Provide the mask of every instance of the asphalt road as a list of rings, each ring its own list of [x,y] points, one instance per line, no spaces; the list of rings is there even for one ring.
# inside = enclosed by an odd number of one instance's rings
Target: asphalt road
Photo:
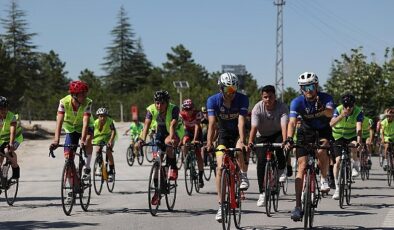
[[[20,186],[17,199],[13,207],[8,206],[4,199],[4,194],[0,194],[0,229],[59,229],[63,228],[88,229],[199,229],[221,229],[221,225],[216,222],[214,218],[218,207],[215,192],[215,187],[212,179],[206,185],[199,194],[193,193],[192,197],[186,194],[183,170],[179,174],[177,199],[174,212],[168,212],[165,206],[161,207],[156,218],[149,213],[147,193],[150,164],[145,161],[142,167],[136,164],[129,168],[125,159],[125,153],[130,137],[120,135],[115,150],[115,157],[117,176],[114,192],[110,194],[105,187],[99,197],[92,191],[91,205],[88,212],[84,212],[78,204],[73,209],[71,216],[66,216],[62,211],[60,196],[60,180],[62,167],[64,162],[62,149],[55,150],[56,159],[48,158],[48,147],[52,140],[26,140],[20,147],[18,153],[21,170]],[[377,158],[373,158],[373,163],[370,180],[362,182],[359,177],[353,185],[351,205],[340,209],[337,201],[332,200],[331,196],[324,198],[319,205],[315,218],[316,229],[394,229],[394,190],[387,185],[386,176],[383,171],[378,165]],[[293,222],[290,218],[290,211],[295,205],[293,177],[290,181],[288,195],[281,197],[279,203],[279,212],[274,213],[272,217],[266,217],[265,209],[255,206],[258,197],[255,165],[251,163],[249,168],[250,188],[246,193],[246,198],[243,204],[243,212],[241,226],[245,229],[299,229],[303,227],[303,222]],[[120,134],[124,132],[128,124],[120,122],[117,126]]]

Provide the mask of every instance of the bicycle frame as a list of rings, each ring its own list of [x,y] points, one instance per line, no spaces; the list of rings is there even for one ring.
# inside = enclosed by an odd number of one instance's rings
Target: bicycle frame
[[[236,148],[229,148],[224,151],[224,153],[222,163],[222,169],[225,168],[229,170],[230,174],[230,183],[229,188],[230,186],[230,208],[234,209],[239,207],[236,201],[235,192],[235,185],[236,187],[235,180],[239,180],[238,176],[237,172],[240,170],[238,165],[236,161],[236,152],[238,151],[242,151],[242,149]]]

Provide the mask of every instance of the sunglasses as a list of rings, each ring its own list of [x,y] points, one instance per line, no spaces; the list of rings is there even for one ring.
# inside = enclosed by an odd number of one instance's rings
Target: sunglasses
[[[229,94],[233,94],[237,91],[237,87],[235,86],[224,86],[220,89],[224,92],[223,93]]]
[[[302,91],[307,92],[308,91],[312,91],[316,90],[316,85],[315,84],[312,84],[308,85],[302,85],[301,87]]]

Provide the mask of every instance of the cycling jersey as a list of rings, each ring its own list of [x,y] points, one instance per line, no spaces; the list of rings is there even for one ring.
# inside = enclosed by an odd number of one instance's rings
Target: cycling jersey
[[[386,142],[390,142],[394,141],[394,123],[392,120],[390,123],[386,117],[381,123],[381,126],[384,130],[384,141]]]
[[[146,119],[153,120],[151,121],[156,121],[157,127],[157,133],[160,133],[168,135],[170,130],[170,128],[171,120],[175,119],[177,122],[177,124],[175,128],[176,133],[179,138],[182,138],[184,134],[184,129],[182,124],[183,123],[179,121],[179,107],[174,104],[170,103],[168,103],[166,114],[166,118],[159,115],[159,112],[156,107],[155,104],[150,105],[147,109]]]
[[[19,144],[23,141],[22,128],[20,125],[19,118],[18,114],[15,114],[9,111],[8,111],[5,118],[4,119],[0,119],[0,128],[1,126],[0,133],[0,146],[4,143],[9,143],[10,139],[10,128],[12,124],[16,124],[15,142],[18,142]]]
[[[139,137],[143,129],[143,125],[144,126],[142,122],[137,122],[139,123],[133,122],[132,122],[130,126],[130,135],[132,140],[134,140]]]
[[[219,130],[219,134],[223,133],[232,134],[238,136],[238,120],[239,114],[246,117],[248,113],[249,101],[248,97],[246,95],[236,92],[234,98],[231,102],[230,108],[224,107],[224,101],[222,93],[218,93],[208,98],[207,103],[207,108],[208,116],[214,116],[217,118]]]
[[[356,126],[357,122],[363,122],[364,117],[363,112],[362,112],[360,107],[356,106],[354,106],[352,113],[348,116],[345,117],[338,122],[332,129],[333,136],[335,140],[337,140],[341,138],[350,139],[351,139],[357,136],[356,130]],[[342,104],[335,109],[333,117],[337,117],[342,113],[343,109],[344,109]]]
[[[372,129],[374,125],[374,124],[373,120],[366,116],[365,115],[363,120],[362,127],[362,138],[365,139],[369,138],[370,136],[370,129]]]
[[[91,108],[92,100],[88,98],[77,108],[74,107],[71,101],[72,101],[72,97],[73,96],[69,95],[60,100],[59,106],[58,109],[58,113],[64,114],[64,118],[63,127],[66,133],[71,133],[75,132],[82,133],[83,119],[84,116],[90,116],[91,114]]]
[[[187,131],[194,132],[195,128],[195,125],[200,123],[202,118],[202,113],[199,111],[194,110],[190,115],[185,111],[181,111],[180,114],[181,118],[182,118],[184,126]]]
[[[94,135],[93,144],[98,144],[102,143],[107,144],[111,138],[112,132],[114,129],[116,132],[115,127],[113,121],[111,118],[107,117],[102,129],[100,129],[100,123],[99,119],[96,119],[94,123]]]

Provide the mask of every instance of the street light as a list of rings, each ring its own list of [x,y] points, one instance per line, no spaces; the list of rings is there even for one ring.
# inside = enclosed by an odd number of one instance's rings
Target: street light
[[[186,89],[189,88],[189,84],[188,81],[173,81],[173,84],[176,89],[177,89],[177,93],[179,93],[180,99],[180,109],[182,106],[182,89]]]

